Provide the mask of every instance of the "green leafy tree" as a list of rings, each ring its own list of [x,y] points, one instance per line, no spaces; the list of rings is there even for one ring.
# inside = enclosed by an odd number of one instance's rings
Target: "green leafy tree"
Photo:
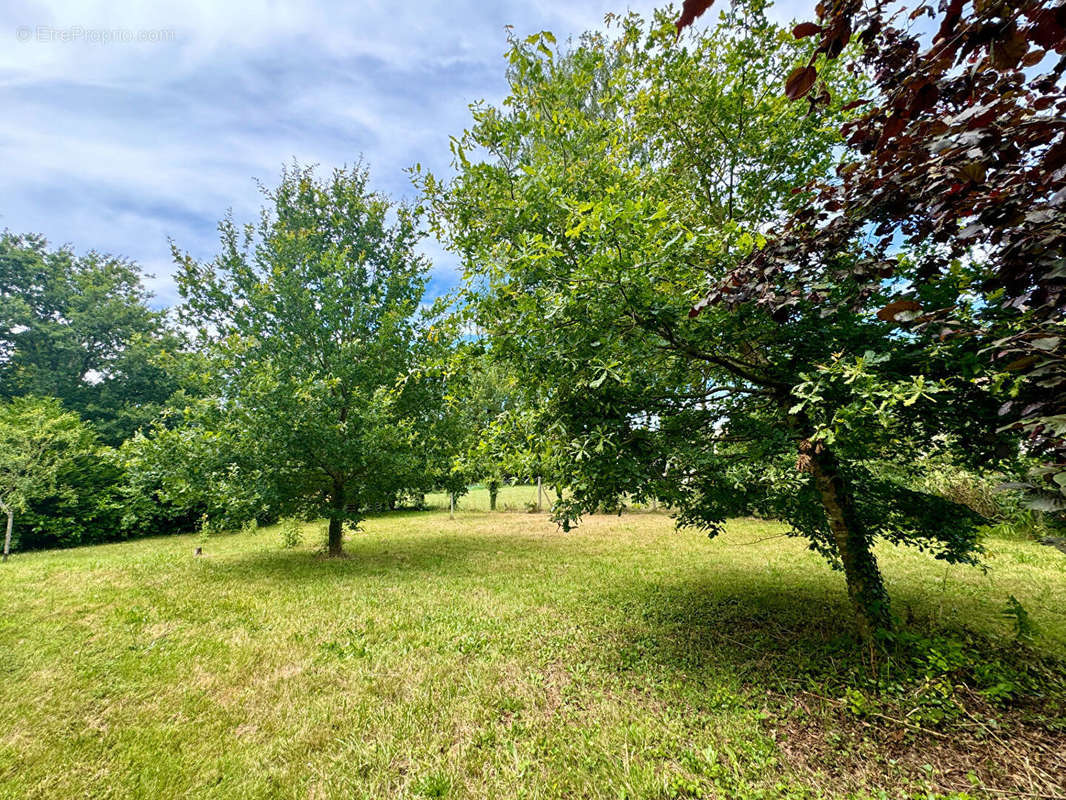
[[[155,417],[177,386],[165,367],[167,354],[180,350],[176,335],[166,329],[164,313],[151,310],[139,270],[129,261],[92,252],[78,257],[68,248],[50,249],[42,236],[16,235],[6,231],[0,235],[0,397],[52,396],[93,424],[107,443],[116,445]]]
[[[3,558],[6,562],[11,546],[16,513],[28,516],[19,523],[27,532],[19,537],[23,544],[75,544],[86,539],[85,533],[102,516],[113,520],[113,508],[108,508],[112,495],[110,488],[116,481],[116,470],[110,468],[93,432],[75,413],[64,410],[58,401],[52,398],[23,397],[0,404],[0,509],[6,516]]]
[[[864,263],[879,262],[881,270],[866,270],[855,279],[877,284],[893,273],[899,244],[922,250],[922,280],[956,281],[959,260],[977,261],[981,277],[970,286],[987,312],[976,326],[960,330],[952,307],[926,306],[907,280],[896,281],[898,294],[885,309],[906,306],[924,312],[899,321],[902,327],[935,326],[943,336],[962,335],[984,339],[983,358],[1001,364],[999,380],[1013,384],[998,421],[1025,437],[1025,450],[1044,460],[1019,487],[1027,491],[1032,509],[1066,513],[1066,274],[1063,257],[1066,252],[1066,142],[1062,122],[1066,101],[1066,10],[1060,1],[1020,0],[1007,6],[993,2],[888,4],[863,0],[841,0],[809,9],[818,19],[796,25],[793,34],[813,41],[806,62],[793,65],[785,82],[786,95],[815,107],[830,100],[830,91],[817,80],[824,63],[846,56],[851,70],[872,76],[859,116],[841,129],[848,156],[838,173],[805,187],[807,203],[777,221],[768,243],[710,289],[705,302],[746,303],[777,307],[820,279],[824,270],[837,270],[839,253],[862,248]],[[712,0],[685,0],[676,27],[689,26],[712,5]],[[789,280],[751,280],[783,272]]]
[[[123,524],[128,529],[165,532],[191,529],[204,515],[220,528],[235,528],[249,520],[269,516],[267,493],[253,468],[243,459],[242,441],[233,431],[228,418],[222,412],[215,398],[203,397],[186,404],[180,411],[174,410],[123,443],[118,453],[125,477],[121,485]]]
[[[504,434],[504,419],[520,406],[518,378],[501,363],[488,358],[481,344],[468,343],[454,351],[452,387],[448,395],[449,405],[456,417],[455,429],[459,444],[455,456],[453,470],[465,483],[483,481],[489,493],[490,510],[496,511],[499,490],[506,476],[517,473],[512,444]]]
[[[343,523],[356,524],[364,510],[380,503],[398,489],[396,476],[408,474],[425,408],[413,345],[425,335],[419,312],[428,264],[414,250],[420,236],[416,212],[370,190],[364,168],[337,171],[320,181],[309,167],[285,169],[278,189],[263,190],[268,202],[257,225],[240,228],[229,217],[221,222],[221,253],[212,263],[199,263],[175,250],[183,321],[196,328],[210,358],[219,414],[234,445],[235,470],[254,475],[268,504],[279,513],[323,514],[329,518],[328,551],[341,556]]]
[[[663,12],[647,27],[634,15],[616,21],[616,34],[588,34],[566,52],[553,51],[548,33],[513,41],[509,57],[510,94],[501,106],[475,106],[473,127],[453,143],[459,175],[447,184],[422,176],[440,236],[464,259],[464,298],[497,357],[541,390],[544,436],[569,492],[554,509],[565,525],[584,512],[655,497],[678,509],[680,522],[717,533],[728,516],[756,512],[782,519],[843,572],[862,634],[889,624],[889,599],[871,548],[876,539],[919,545],[952,562],[975,559],[974,514],[883,477],[877,465],[890,462],[905,470],[915,455],[950,446],[944,434],[994,413],[991,399],[974,380],[972,347],[955,340],[931,351],[875,313],[886,305],[886,294],[853,280],[863,265],[843,264],[839,274],[773,313],[756,304],[732,310],[713,305],[692,320],[695,288],[728,271],[762,241],[768,224],[805,199],[791,190],[833,168],[844,107],[858,89],[847,72],[826,70],[822,77],[833,84],[833,104],[810,115],[782,96],[780,74],[803,56],[806,44],[768,22],[758,1],[734,5],[714,30],[689,33],[676,43],[671,14]],[[929,287],[929,303],[953,304],[965,313],[966,274],[952,285]],[[988,455],[996,441],[970,438],[968,457]],[[814,292],[833,298],[835,313],[825,314]]]

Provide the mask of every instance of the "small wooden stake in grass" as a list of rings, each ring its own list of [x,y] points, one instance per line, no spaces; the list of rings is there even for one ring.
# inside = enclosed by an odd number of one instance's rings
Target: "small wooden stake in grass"
[[[12,535],[13,521],[14,512],[12,508],[0,501],[0,508],[7,514],[6,531],[4,541],[2,561],[5,562],[8,560]]]

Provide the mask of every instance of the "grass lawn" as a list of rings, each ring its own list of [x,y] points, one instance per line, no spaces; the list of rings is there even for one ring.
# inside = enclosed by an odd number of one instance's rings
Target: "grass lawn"
[[[543,515],[473,511],[488,502],[475,491],[452,520],[442,511],[373,517],[345,543],[349,558],[329,561],[318,555],[325,524],[306,526],[305,546],[282,550],[276,528],[212,538],[195,559],[195,535],[17,555],[0,570],[0,667],[0,798],[403,798],[925,797],[930,793],[969,797],[1005,797],[973,787],[1066,795],[1066,744],[1061,683],[1066,673],[1066,555],[1031,542],[991,541],[987,570],[948,566],[915,552],[884,548],[879,553],[897,610],[923,638],[897,644],[906,655],[871,672],[851,635],[842,578],[774,523],[740,519],[713,542],[696,532],[677,532],[663,513],[591,517],[576,531],[564,535]],[[1025,611],[1003,614],[1012,595]]]
[[[538,497],[536,485],[507,485],[499,487],[497,499],[497,511],[531,511],[535,509]],[[488,511],[490,506],[489,492],[484,487],[476,487],[460,497],[457,506],[457,511]],[[425,499],[425,504],[428,508],[448,511],[449,507],[449,498],[446,492],[428,494]],[[542,509],[547,510],[556,497],[555,491],[545,484],[542,488]]]

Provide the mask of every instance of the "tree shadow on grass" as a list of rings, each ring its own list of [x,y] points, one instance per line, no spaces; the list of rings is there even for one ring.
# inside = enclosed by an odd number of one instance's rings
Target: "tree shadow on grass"
[[[892,719],[905,718],[901,728],[913,731],[913,725],[972,725],[974,714],[996,717],[1012,716],[1018,721],[1066,734],[1066,663],[1023,640],[990,636],[956,624],[934,622],[932,616],[918,616],[880,639],[872,648],[864,645],[855,632],[852,611],[842,588],[836,593],[805,585],[782,586],[752,574],[719,587],[684,578],[668,583],[631,585],[627,589],[627,624],[617,631],[615,668],[638,676],[668,673],[689,680],[721,681],[723,674],[764,697],[766,692],[788,698],[808,692],[837,703],[860,717],[874,711]],[[900,606],[911,598],[898,596]]]
[[[636,583],[619,590],[618,603],[625,609],[628,622],[620,633],[619,664],[652,666],[692,676],[705,672],[717,675],[727,672],[746,682],[755,681],[770,688],[793,682],[798,675],[849,670],[855,661],[853,654],[861,648],[852,623],[851,610],[844,595],[828,596],[823,587],[785,586],[761,581],[756,573],[732,578],[726,586],[682,578],[669,583]]]
[[[614,632],[615,654],[604,653],[606,666],[628,683],[652,687],[662,682],[701,687],[682,696],[695,709],[712,710],[724,703],[760,713],[761,724],[780,745],[784,760],[801,773],[817,774],[828,764],[836,782],[855,791],[896,784],[903,780],[928,781],[941,792],[969,787],[969,774],[989,786],[1020,786],[1059,797],[1066,774],[1066,663],[1035,650],[1025,642],[993,638],[958,625],[933,623],[932,617],[918,617],[878,645],[874,661],[853,630],[852,613],[842,589],[834,597],[809,585],[780,586],[753,574],[719,587],[684,578],[670,582],[632,584],[618,591],[628,594],[626,622]]]
[[[602,645],[596,659],[611,670],[668,673],[692,679],[730,674],[742,683],[787,693],[814,686],[839,694],[856,685],[875,686],[887,676],[899,681],[926,681],[935,670],[983,690],[996,681],[1012,684],[1010,700],[1026,697],[1038,674],[1066,677],[1066,666],[1022,642],[993,638],[955,625],[933,623],[931,616],[922,617],[920,600],[899,594],[894,599],[898,608],[917,606],[919,615],[871,652],[857,637],[842,577],[828,572],[797,580],[724,564],[710,571],[680,569],[676,575],[652,580],[634,576],[620,582],[615,571],[594,576],[558,573],[571,590],[578,581],[588,601],[572,613]],[[392,539],[356,536],[345,543],[346,558],[332,559],[304,550],[269,550],[216,560],[204,576],[213,581],[314,582],[319,590],[367,579],[387,578],[399,581],[498,579],[510,575],[522,580],[542,569],[547,550],[557,550],[552,540],[443,532]],[[564,560],[580,560],[584,554],[572,548],[572,539],[559,539]]]
[[[520,548],[502,549],[506,546],[496,537],[443,533],[393,540],[357,536],[345,542],[345,556],[331,559],[322,552],[310,552],[304,549],[288,550],[268,550],[221,559],[212,564],[211,577],[226,581],[233,579],[283,581],[349,582],[354,579],[385,576],[414,577],[427,574],[443,576],[467,577],[492,568],[493,563],[507,559],[509,571],[522,568],[515,560],[534,559],[534,551],[544,546],[535,539],[523,537]]]
[[[980,763],[1011,764],[1031,757],[1045,775],[1057,774],[1057,753],[1064,752],[1063,691],[1066,667],[1007,637],[996,639],[921,614],[921,600],[896,592],[896,607],[917,606],[919,615],[881,648],[875,665],[856,635],[842,577],[830,573],[785,577],[746,566],[715,565],[712,556],[700,567],[642,578],[638,568],[621,579],[618,570],[568,572],[567,563],[591,555],[569,540],[443,532],[388,540],[374,536],[346,541],[347,558],[332,560],[303,551],[268,551],[215,561],[207,573],[222,582],[315,582],[319,590],[348,592],[361,581],[384,578],[393,583],[455,579],[460,593],[482,576],[505,581],[541,571],[552,551],[560,553],[558,596],[548,590],[538,601],[568,615],[571,625],[558,629],[570,637],[580,630],[580,648],[552,641],[562,670],[588,676],[597,692],[622,686],[677,709],[715,713],[722,707],[749,709],[755,724],[772,730],[785,758],[800,774],[818,774],[823,763],[836,763],[836,781],[859,788],[896,783],[896,769],[925,781],[924,765],[935,762],[944,789],[961,783],[972,769],[989,785],[1012,785],[1003,776],[980,772]],[[1046,781],[1037,786],[1058,792],[1057,784]],[[874,763],[889,757],[898,768]],[[562,635],[546,628],[545,637]]]
[[[935,621],[931,610],[924,612],[921,599],[899,594],[894,597],[897,607],[908,609],[912,616],[876,644],[872,663],[869,648],[857,637],[853,613],[842,584],[836,590],[829,583],[783,584],[756,573],[728,570],[720,574],[724,581],[700,580],[683,576],[669,582],[643,582],[614,587],[616,602],[627,610],[628,627],[659,667],[685,670],[730,667],[740,673],[772,678],[770,682],[794,685],[796,681],[812,677],[820,681],[874,673],[883,663],[915,655],[915,651],[933,646],[961,648],[966,652],[949,654],[953,659],[981,657],[1003,661],[1027,660],[1066,670],[1066,663],[1023,640],[991,636],[952,622]]]

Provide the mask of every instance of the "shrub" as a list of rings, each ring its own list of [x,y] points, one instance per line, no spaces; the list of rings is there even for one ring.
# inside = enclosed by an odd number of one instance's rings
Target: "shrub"
[[[940,462],[926,468],[916,486],[920,491],[939,496],[970,509],[990,522],[989,531],[998,536],[1020,536],[1026,538],[1038,538],[1046,532],[1046,525],[1041,514],[1026,507],[1024,497],[1020,491],[1001,488],[1004,480],[1003,475],[981,474],[952,464]]]
[[[74,412],[66,411],[55,398],[25,397],[0,405],[0,497],[15,509],[13,546],[17,549],[70,546],[118,538],[122,535],[120,504],[117,489],[122,477],[122,471],[110,448],[101,446],[93,429]]]
[[[280,521],[279,530],[282,547],[289,549],[295,548],[301,545],[303,541],[302,530],[300,523],[294,518],[285,518]]]

